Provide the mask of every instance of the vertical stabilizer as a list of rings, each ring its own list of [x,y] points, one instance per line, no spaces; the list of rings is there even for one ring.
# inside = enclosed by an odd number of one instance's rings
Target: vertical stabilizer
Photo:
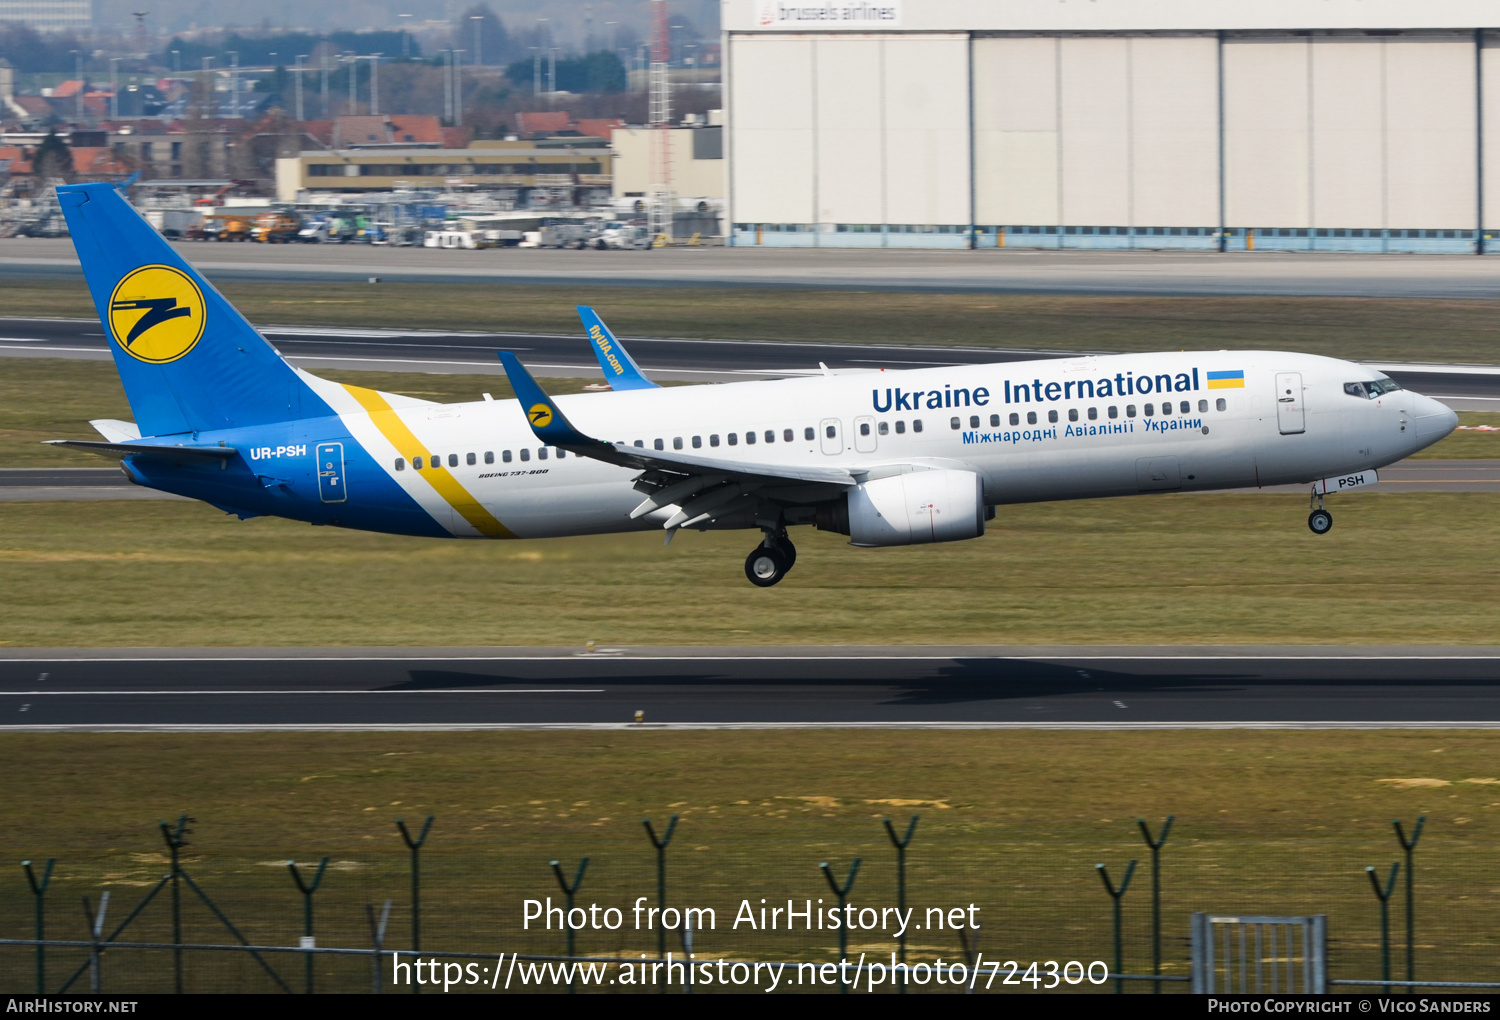
[[[252,426],[333,413],[255,329],[139,215],[110,183],[59,186],[57,194],[135,419],[144,437]]]

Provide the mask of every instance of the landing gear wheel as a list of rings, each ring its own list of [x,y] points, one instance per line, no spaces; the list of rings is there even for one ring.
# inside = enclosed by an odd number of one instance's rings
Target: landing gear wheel
[[[797,551],[795,546],[788,537],[782,536],[777,539],[777,548],[781,553],[786,562],[786,569],[788,571],[794,567],[797,559]]]
[[[1327,510],[1319,508],[1313,511],[1308,517],[1308,525],[1313,534],[1322,535],[1328,533],[1333,525],[1332,515]]]
[[[752,584],[761,587],[770,587],[781,581],[791,566],[781,548],[769,548],[760,544],[748,556],[745,565],[746,576]]]

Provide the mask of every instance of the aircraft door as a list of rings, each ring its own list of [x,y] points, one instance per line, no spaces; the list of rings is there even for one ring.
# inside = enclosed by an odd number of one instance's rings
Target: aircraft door
[[[342,443],[324,443],[317,446],[317,457],[318,479],[320,498],[323,503],[341,503],[346,501],[343,449]]]
[[[854,444],[857,452],[866,453],[875,452],[877,447],[876,428],[875,419],[870,416],[862,416],[854,419]]]
[[[1275,378],[1276,384],[1277,415],[1280,432],[1284,435],[1305,433],[1305,414],[1302,382],[1300,373],[1278,373]]]
[[[819,433],[822,451],[828,455],[835,455],[843,452],[843,444],[841,430],[841,423],[839,419],[824,419],[819,426]]]

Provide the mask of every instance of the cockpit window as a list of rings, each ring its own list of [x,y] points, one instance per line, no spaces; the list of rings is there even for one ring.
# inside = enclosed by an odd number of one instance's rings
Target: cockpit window
[[[1344,383],[1344,393],[1349,395],[1366,399],[1376,399],[1384,394],[1400,390],[1402,387],[1392,379],[1383,376],[1377,379],[1369,381]]]

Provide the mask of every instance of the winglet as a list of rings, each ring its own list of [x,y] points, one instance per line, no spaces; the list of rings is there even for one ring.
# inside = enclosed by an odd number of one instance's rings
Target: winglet
[[[590,306],[577,306],[577,310],[605,376],[612,389],[619,390],[658,388],[658,385],[648,379],[598,315]]]
[[[599,446],[610,447],[607,443],[588,437],[574,428],[550,396],[545,393],[512,352],[500,351],[498,355],[534,434],[545,444],[568,449],[589,448]]]

